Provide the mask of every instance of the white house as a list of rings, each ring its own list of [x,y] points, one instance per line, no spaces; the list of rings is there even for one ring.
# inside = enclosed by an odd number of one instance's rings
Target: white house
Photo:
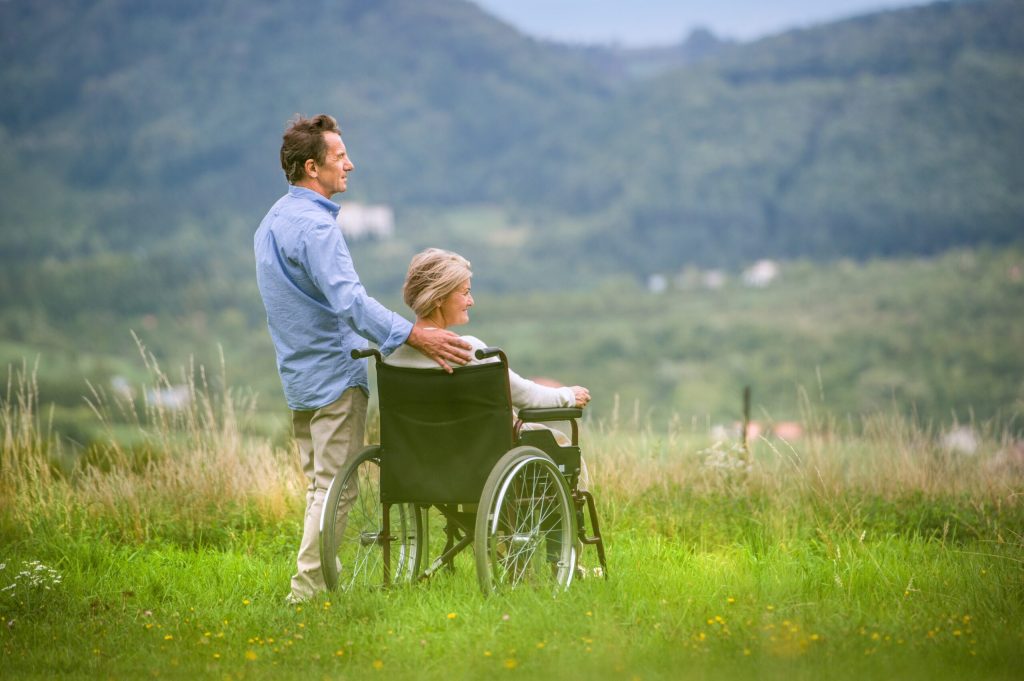
[[[665,275],[656,273],[657,274],[652,274],[648,277],[647,286],[650,293],[657,294],[663,294],[668,288],[669,281]]]
[[[186,409],[192,403],[192,392],[188,385],[175,385],[149,389],[146,394],[146,399],[149,404],[156,407],[174,411],[178,411]]]
[[[774,281],[779,276],[780,270],[778,264],[771,260],[764,259],[758,261],[753,265],[744,271],[742,277],[744,284],[751,287],[762,288],[766,287]]]
[[[388,239],[394,235],[395,222],[393,209],[386,205],[374,205],[347,201],[342,203],[337,219],[338,224],[346,237],[356,240],[365,238]]]

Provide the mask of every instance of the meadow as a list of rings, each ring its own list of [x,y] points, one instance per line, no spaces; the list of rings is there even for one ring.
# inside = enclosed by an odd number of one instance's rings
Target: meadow
[[[328,594],[300,606],[284,605],[298,535],[303,481],[289,448],[252,434],[246,425],[252,405],[229,391],[194,384],[192,408],[173,412],[158,405],[118,403],[97,393],[90,399],[101,424],[115,411],[132,413],[137,436],[129,449],[113,436],[68,473],[52,464],[61,446],[39,410],[31,373],[13,372],[0,411],[0,617],[0,678],[584,678],[621,679],[738,678],[1018,678],[1024,655],[1024,452],[1007,431],[979,424],[981,443],[972,455],[943,448],[938,434],[895,413],[865,417],[853,433],[811,400],[803,402],[805,434],[795,441],[759,437],[744,448],[679,418],[658,429],[617,411],[586,422],[583,437],[609,552],[609,579],[587,577],[556,598],[525,590],[483,598],[469,557],[425,583],[385,590]],[[586,551],[581,562],[593,566],[597,559]]]
[[[662,431],[672,418],[724,424],[739,418],[744,386],[753,388],[753,416],[764,422],[798,420],[804,391],[838,415],[852,414],[854,431],[863,415],[895,410],[918,423],[935,426],[995,420],[1023,435],[1024,397],[1024,251],[1019,249],[955,251],[928,258],[823,263],[780,261],[778,278],[764,289],[743,285],[740,271],[687,269],[664,275],[671,281],[666,291],[654,294],[634,279],[611,276],[578,282],[576,287],[550,283],[543,269],[508,268],[500,259],[523,254],[486,236],[517,229],[493,213],[477,211],[439,216],[437,224],[457,226],[450,239],[425,216],[415,223],[419,241],[360,242],[352,246],[358,263],[366,263],[367,288],[395,311],[407,309],[397,296],[410,256],[423,246],[456,244],[474,262],[474,305],[470,323],[461,330],[504,348],[517,372],[587,386],[595,396],[591,409],[599,419],[610,420],[616,404]],[[153,299],[150,313],[54,309],[50,317],[0,305],[0,367],[26,365],[37,374],[40,404],[61,438],[69,461],[113,436],[125,441],[139,431],[115,409],[103,425],[81,399],[93,390],[116,392],[130,385],[138,392],[150,380],[136,348],[139,340],[169,369],[174,387],[200,379],[197,366],[219,367],[208,381],[260,402],[245,425],[285,447],[288,421],[265,319],[246,250],[244,274],[222,281],[199,278],[191,283],[201,288],[182,311]],[[543,291],[510,288],[514,277],[541,284]],[[701,280],[715,273],[724,279],[720,288],[709,288]],[[86,282],[67,282],[68,290],[91,290]],[[217,293],[217,285],[233,292],[234,298]]]

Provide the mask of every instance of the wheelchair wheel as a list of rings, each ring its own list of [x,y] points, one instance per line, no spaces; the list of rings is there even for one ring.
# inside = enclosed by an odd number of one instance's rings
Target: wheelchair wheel
[[[481,588],[485,593],[524,585],[547,589],[557,593],[567,588],[572,581],[576,560],[575,540],[576,536],[574,506],[563,476],[550,458],[539,449],[523,446],[509,451],[497,462],[484,486],[475,525],[475,545],[477,572]]]
[[[365,449],[333,479],[326,496],[321,519],[320,543],[322,571],[328,589],[349,589],[384,585],[383,541],[390,542],[390,582],[395,583],[409,582],[417,576],[422,552],[423,534],[422,513],[414,504],[395,504],[390,507],[390,532],[386,540],[382,529],[382,505],[380,501],[380,446],[372,446]]]

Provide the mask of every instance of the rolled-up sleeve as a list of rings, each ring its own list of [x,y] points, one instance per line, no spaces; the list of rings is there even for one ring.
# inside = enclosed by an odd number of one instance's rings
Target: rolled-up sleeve
[[[384,355],[388,355],[407,340],[412,329],[412,323],[390,310],[368,295],[355,270],[351,255],[338,227],[334,224],[318,224],[310,227],[308,237],[304,242],[306,250],[305,259],[309,267],[309,275],[326,299],[329,306],[355,333],[376,343]]]

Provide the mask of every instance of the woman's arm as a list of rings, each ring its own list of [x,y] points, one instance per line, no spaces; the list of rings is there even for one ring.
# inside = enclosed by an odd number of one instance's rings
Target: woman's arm
[[[548,408],[576,406],[577,400],[575,392],[569,387],[562,387],[556,388],[544,386],[522,377],[509,368],[509,379],[513,406],[519,409],[526,408]]]

